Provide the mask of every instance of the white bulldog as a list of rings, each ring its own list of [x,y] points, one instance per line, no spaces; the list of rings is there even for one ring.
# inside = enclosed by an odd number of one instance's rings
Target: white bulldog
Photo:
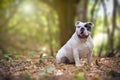
[[[56,59],[58,63],[65,63],[69,64],[70,63],[74,63],[74,61],[76,66],[80,66],[81,65],[81,61],[80,58],[84,56],[85,56],[87,57],[88,65],[91,65],[92,53],[93,45],[93,41],[90,35],[91,28],[95,25],[94,24],[90,22],[82,22],[78,21],[75,23],[76,29],[76,30],[74,34],[72,36],[67,42],[58,52],[56,56]]]

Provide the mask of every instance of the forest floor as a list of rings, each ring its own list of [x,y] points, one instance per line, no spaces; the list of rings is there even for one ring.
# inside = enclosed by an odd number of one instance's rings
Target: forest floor
[[[120,59],[119,57],[103,58],[93,58],[91,67],[86,64],[86,59],[82,59],[83,63],[80,67],[75,67],[75,65],[73,64],[57,64],[55,58],[39,58],[39,57],[37,54],[36,56],[26,57],[28,56],[17,59],[13,59],[12,61],[2,60],[0,62],[0,80],[120,80]]]

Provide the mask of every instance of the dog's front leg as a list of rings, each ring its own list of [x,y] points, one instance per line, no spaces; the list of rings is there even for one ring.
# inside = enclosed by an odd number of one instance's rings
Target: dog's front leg
[[[87,61],[89,66],[91,66],[92,54],[92,50],[87,56]]]
[[[80,58],[79,57],[79,53],[76,49],[75,51],[74,49],[73,54],[75,62],[76,67],[77,66],[80,66],[81,64]]]

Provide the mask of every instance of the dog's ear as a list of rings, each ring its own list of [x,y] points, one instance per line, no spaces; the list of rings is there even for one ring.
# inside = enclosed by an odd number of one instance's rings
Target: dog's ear
[[[76,21],[75,23],[75,27],[76,26],[81,23],[80,21]]]

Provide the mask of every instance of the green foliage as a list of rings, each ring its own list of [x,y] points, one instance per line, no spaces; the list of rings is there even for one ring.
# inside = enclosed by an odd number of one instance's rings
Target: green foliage
[[[2,57],[0,60],[0,61],[4,61],[4,60],[12,62],[10,61],[13,61],[15,59],[22,58],[23,56],[19,54],[14,51],[14,52],[10,50],[6,50],[6,53],[3,53],[0,49],[0,54]]]
[[[55,45],[55,48],[58,48],[58,41],[57,43],[58,35],[55,33],[58,32],[58,26],[57,28],[58,23],[57,19],[58,19],[57,13],[50,7],[47,5],[43,3],[41,3],[37,0],[32,1],[26,0],[22,2],[22,3],[15,1],[18,3],[19,3],[19,7],[16,10],[16,11],[13,16],[10,20],[5,28],[4,33],[6,33],[6,35],[5,34],[2,36],[7,36],[10,41],[7,43],[6,44],[7,47],[9,43],[13,45],[9,45],[12,47],[14,46],[13,43],[15,43],[15,47],[20,47],[20,48],[25,50],[26,49],[30,49],[34,47],[34,51],[35,50],[40,47],[45,46],[48,48],[48,52],[50,51],[49,49],[50,43],[51,41],[52,45]],[[0,4],[5,4],[7,8],[8,9],[9,9],[8,4],[5,3],[7,2],[4,2]],[[28,54],[33,54],[36,52],[28,52]],[[11,11],[11,10],[7,13],[12,14]],[[13,1],[9,1],[12,3],[14,3]],[[49,16],[48,13],[51,13]],[[39,44],[39,47],[35,47],[38,46]],[[28,9],[30,10],[25,10]],[[47,20],[50,19],[49,21]],[[7,34],[6,32],[7,29]],[[0,42],[3,43],[5,42]],[[28,46],[31,45],[33,46]],[[53,39],[50,39],[51,38]],[[17,52],[17,49],[16,50]]]
[[[13,58],[14,54],[12,51],[7,51],[7,53],[3,54],[3,58],[7,60],[8,61],[13,61],[14,56]]]
[[[51,65],[46,67],[38,73],[40,74],[38,75],[46,76],[53,73],[54,70],[56,69],[54,65]]]
[[[75,79],[78,80],[85,80],[85,77],[83,72],[79,72],[79,73],[74,74]]]
[[[6,60],[10,61],[14,60],[10,57],[10,54],[5,54],[4,57]]]
[[[30,79],[30,74],[27,70],[26,72],[25,70],[24,75],[26,79]]]
[[[28,54],[33,55],[37,54],[37,52],[35,51],[28,51]]]
[[[16,54],[14,55],[16,59],[21,58],[23,58],[23,56],[19,54]]]

